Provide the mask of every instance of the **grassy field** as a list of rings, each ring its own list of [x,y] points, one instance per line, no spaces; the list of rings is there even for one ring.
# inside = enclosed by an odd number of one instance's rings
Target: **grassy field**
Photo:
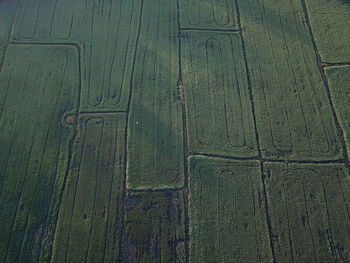
[[[201,263],[254,262],[346,263],[350,262],[350,30],[350,0],[74,0],[0,0],[0,263],[73,263],[186,262]]]

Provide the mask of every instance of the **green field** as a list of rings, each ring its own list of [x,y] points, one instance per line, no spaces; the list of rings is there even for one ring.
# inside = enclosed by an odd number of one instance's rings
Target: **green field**
[[[350,263],[350,0],[53,0],[0,0],[0,263],[127,263],[131,262],[252,263],[265,262],[278,263]]]

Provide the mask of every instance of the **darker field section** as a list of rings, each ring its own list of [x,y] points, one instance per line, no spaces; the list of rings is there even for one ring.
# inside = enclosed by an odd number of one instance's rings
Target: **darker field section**
[[[349,153],[350,133],[350,4],[347,0],[49,0],[0,0],[0,263],[163,262],[316,262],[350,263],[350,202]]]
[[[23,262],[28,260],[34,262],[45,256],[52,229],[55,224],[60,197],[63,186],[67,166],[69,143],[73,136],[73,129],[63,122],[65,115],[77,111],[79,90],[78,65],[76,58],[76,49],[69,47],[34,46],[30,45],[22,46],[12,45],[8,48],[0,76],[0,88],[1,103],[0,122],[1,154],[0,179],[1,187],[0,202],[1,206],[0,219],[1,243],[0,262]]]
[[[270,213],[273,242],[275,249],[277,262],[284,262],[287,257],[292,262],[348,262],[350,258],[349,252],[350,242],[349,238],[350,230],[349,197],[350,199],[348,171],[346,167],[340,164],[326,165],[290,165],[265,163],[264,168],[264,175],[266,183],[267,197],[267,201],[270,208]]]
[[[102,116],[83,114],[77,120],[78,130],[72,149],[72,156],[60,207],[53,245],[53,254],[52,258],[54,262],[114,262],[118,257],[119,251],[118,246],[122,212],[123,183],[125,170],[124,156],[126,123],[124,114],[110,114]]]

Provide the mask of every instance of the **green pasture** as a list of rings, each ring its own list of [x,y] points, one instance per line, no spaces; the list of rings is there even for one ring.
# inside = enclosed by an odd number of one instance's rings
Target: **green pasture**
[[[0,263],[79,263],[180,262],[203,263],[323,262],[350,263],[350,2],[346,0],[50,0],[0,0]]]

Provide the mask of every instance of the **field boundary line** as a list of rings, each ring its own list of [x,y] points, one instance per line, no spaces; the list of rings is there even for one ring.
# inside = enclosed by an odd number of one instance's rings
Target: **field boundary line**
[[[350,66],[350,62],[325,62],[321,61],[321,65],[323,68],[330,67],[337,67]]]
[[[195,31],[210,32],[225,33],[229,33],[236,34],[241,32],[243,30],[239,29],[222,29],[216,28],[218,29],[212,28],[214,29],[208,28],[194,28],[184,27],[182,28],[180,27],[179,31]]]
[[[126,197],[128,190],[126,186],[127,184],[127,180],[128,158],[128,135],[129,115],[131,104],[132,93],[133,87],[133,79],[135,68],[136,58],[138,49],[141,30],[142,19],[144,11],[143,9],[144,5],[144,0],[141,0],[139,13],[138,14],[139,21],[138,22],[138,26],[137,35],[134,52],[130,77],[130,85],[128,101],[127,105],[125,123],[124,146],[124,174],[121,199],[121,208],[120,223],[119,242],[118,253],[119,251],[118,263],[122,263],[122,254],[124,230],[125,222],[124,218],[125,212],[125,203]]]
[[[185,89],[183,81],[182,68],[182,45],[181,36],[182,30],[187,31],[192,31],[192,28],[181,28],[180,19],[180,0],[176,0],[177,10],[178,36],[178,42],[179,46],[178,50],[179,74],[177,85],[179,98],[180,100],[182,113],[183,135],[184,175],[183,197],[184,199],[184,208],[185,240],[185,262],[190,262],[189,256],[190,254],[189,243],[190,245],[190,236],[189,231],[190,227],[189,210],[189,164],[188,166],[189,158],[189,141],[188,137],[189,135],[187,123],[187,113],[186,104]],[[206,30],[195,30],[200,31],[207,32]]]
[[[305,0],[300,0],[303,9],[305,21],[306,26],[309,32],[309,34],[314,50],[316,58],[317,63],[321,77],[322,78],[327,95],[335,124],[338,131],[338,137],[342,148],[344,159],[344,163],[348,168],[350,172],[350,167],[348,155],[347,148],[345,140],[344,133],[342,126],[340,124],[339,119],[337,115],[332,97],[329,85],[328,79],[325,73],[324,67],[322,63],[321,57],[317,46],[317,43],[314,37],[311,25],[308,11]]]

